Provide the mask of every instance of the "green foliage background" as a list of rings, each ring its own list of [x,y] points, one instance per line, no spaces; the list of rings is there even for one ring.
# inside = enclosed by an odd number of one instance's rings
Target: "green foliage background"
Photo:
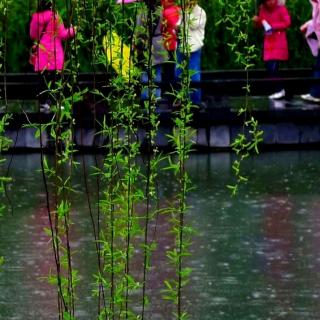
[[[207,70],[222,69],[234,69],[239,67],[234,61],[234,56],[227,44],[233,42],[233,35],[223,22],[223,18],[228,14],[230,10],[237,10],[238,0],[200,0],[200,4],[205,10],[207,14],[207,21],[205,45],[203,49],[203,69]],[[7,20],[1,22],[5,25],[6,31],[7,55],[7,72],[20,72],[31,71],[28,61],[29,49],[31,45],[29,37],[29,23],[31,15],[35,10],[37,1],[33,0],[19,0],[9,1],[9,8]],[[311,14],[311,6],[307,0],[287,0],[287,6],[290,12],[292,19],[292,25],[288,32],[288,37],[290,52],[290,61],[283,66],[292,68],[309,67],[313,64],[313,59],[304,39],[299,30],[300,25],[310,18]],[[115,0],[88,0],[78,2],[78,6],[82,4],[84,15],[80,18],[86,20],[85,27],[80,31],[83,37],[90,36],[90,28],[93,19],[97,20],[101,23],[114,20],[117,21],[117,14],[126,15],[126,20],[129,24],[134,22],[135,4],[127,5],[126,8],[118,8],[117,12],[111,12],[110,8],[115,8],[114,4]],[[248,31],[251,44],[255,44],[258,51],[258,57],[256,63],[257,68],[264,66],[261,60],[262,31],[254,29],[252,25],[248,25]],[[90,64],[91,54],[89,49],[83,46],[79,50],[80,71],[90,71]],[[70,1],[56,1],[56,6],[59,12],[62,16],[67,25],[67,8],[71,5]],[[258,0],[249,0],[252,4],[252,15],[256,13]],[[71,21],[76,25],[79,18],[74,12]],[[92,3],[100,8],[93,14]],[[234,2],[233,6],[226,5],[227,1],[230,5],[230,1]],[[223,23],[217,24],[221,19]]]

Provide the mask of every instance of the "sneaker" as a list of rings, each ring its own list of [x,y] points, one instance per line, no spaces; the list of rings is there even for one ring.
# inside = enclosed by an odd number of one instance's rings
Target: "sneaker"
[[[308,93],[309,94],[304,94],[300,96],[302,100],[308,101],[309,102],[320,103],[320,98],[315,97]]]
[[[40,111],[43,112],[49,112],[50,110],[50,105],[47,103],[40,105]]]
[[[269,96],[269,99],[275,100],[284,98],[285,96],[285,91],[283,88],[282,90],[273,94]]]
[[[202,110],[206,110],[207,108],[207,104],[204,102],[198,102],[200,103],[196,103],[193,105],[201,111]]]
[[[274,100],[276,101],[272,101],[273,107],[275,109],[284,109],[285,107],[285,101],[280,101]]]

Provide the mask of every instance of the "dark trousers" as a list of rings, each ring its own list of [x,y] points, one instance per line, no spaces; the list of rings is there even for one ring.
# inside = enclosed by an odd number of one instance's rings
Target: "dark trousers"
[[[172,94],[172,88],[175,88],[176,85],[175,80],[175,51],[169,51],[169,57],[168,62],[165,62],[162,66],[163,75],[162,79],[162,83],[163,83],[165,87],[163,91],[164,92],[164,96],[168,99],[169,103],[173,103],[174,99],[174,97]]]
[[[188,62],[189,70],[191,73],[191,77],[190,77],[192,82],[200,82],[201,80],[201,49],[198,50],[194,52],[191,52],[189,58],[181,52],[178,49],[177,55],[177,59],[178,65],[176,69],[176,76],[178,80],[181,79],[182,72],[183,72],[180,66],[183,61],[189,60]],[[199,88],[192,88],[192,90],[190,96],[191,101],[195,104],[200,104],[202,99],[201,89]]]
[[[276,80],[270,87],[272,88],[272,92],[278,92],[285,88],[282,83],[276,79],[279,79],[280,78],[279,71],[280,61],[276,60],[270,60],[265,62],[267,73],[268,78]]]
[[[313,76],[315,79],[319,79],[318,83],[316,83],[311,86],[310,93],[313,97],[320,98],[320,49],[316,58],[315,64],[313,68]]]
[[[39,73],[39,92],[38,96],[40,105],[48,103],[49,105],[53,103],[53,99],[50,93],[50,88],[53,89],[56,87],[56,82],[60,80],[61,78],[61,74],[55,71],[45,71],[41,73]]]

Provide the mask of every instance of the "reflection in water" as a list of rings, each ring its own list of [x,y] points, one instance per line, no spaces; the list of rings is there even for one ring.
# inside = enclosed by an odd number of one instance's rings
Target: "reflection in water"
[[[243,172],[249,176],[249,183],[243,186],[238,197],[231,198],[225,186],[232,181],[231,165],[233,156],[229,154],[191,155],[187,168],[196,188],[189,195],[188,199],[190,207],[188,220],[197,230],[192,247],[192,255],[187,263],[193,268],[190,285],[184,290],[184,298],[192,319],[244,320],[251,319],[302,319],[315,320],[320,318],[318,304],[320,288],[320,251],[320,207],[319,184],[320,166],[318,162],[319,152],[284,152],[280,153],[266,153],[248,160],[244,165]],[[48,222],[39,166],[39,155],[15,155],[11,175],[15,178],[9,193],[14,207],[13,216],[9,214],[0,220],[0,254],[5,256],[7,262],[0,276],[0,319],[11,320],[56,319],[56,289],[48,285],[45,278],[53,266],[51,244],[43,229],[48,226]],[[74,195],[73,210],[72,247],[76,250],[74,261],[81,278],[77,293],[77,319],[86,320],[96,319],[96,303],[92,295],[94,284],[93,274],[97,272],[95,251],[86,202],[83,195],[83,179],[80,174],[75,176],[74,181],[77,191]],[[155,253],[147,290],[152,302],[146,319],[157,320],[169,320],[172,309],[161,298],[162,281],[174,274],[167,264],[164,251],[173,243],[172,235],[167,232],[168,218],[160,215],[155,236],[159,244]],[[170,198],[175,187],[168,172],[161,172],[161,200],[164,204]],[[139,278],[142,263],[138,257],[134,262],[133,269]],[[94,203],[96,192],[92,176],[89,184]],[[87,165],[94,165],[93,157],[85,156]]]
[[[291,292],[295,289],[295,280],[293,266],[294,268],[294,257],[293,253],[294,247],[294,236],[295,232],[293,222],[294,207],[288,195],[275,194],[265,199],[265,203],[263,215],[262,228],[262,240],[260,244],[258,243],[256,252],[261,258],[261,264],[260,268],[265,276],[265,284],[269,294],[264,298],[265,300],[276,299],[277,307],[270,311],[274,318],[279,314],[283,316],[291,316],[293,302],[293,296],[286,293]]]

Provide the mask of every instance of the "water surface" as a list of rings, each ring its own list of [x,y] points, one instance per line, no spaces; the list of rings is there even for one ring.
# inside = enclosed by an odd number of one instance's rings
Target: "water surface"
[[[320,250],[320,212],[319,179],[320,175],[319,152],[315,151],[264,153],[245,162],[242,170],[249,177],[249,182],[242,187],[237,197],[231,198],[225,186],[233,181],[231,169],[233,156],[227,153],[191,155],[187,168],[195,185],[188,198],[189,205],[188,222],[197,230],[191,250],[192,254],[187,264],[193,268],[190,284],[184,291],[183,299],[192,319],[243,320],[291,319],[315,320],[320,318],[318,303],[320,291]],[[56,292],[47,282],[45,278],[53,267],[51,245],[43,230],[48,224],[44,189],[39,168],[39,154],[26,155],[13,155],[10,173],[14,180],[8,191],[13,210],[12,215],[9,211],[0,221],[0,255],[5,256],[6,262],[0,275],[0,319],[9,320],[56,319]],[[96,305],[91,293],[94,287],[92,275],[95,271],[94,245],[84,187],[83,169],[81,165],[74,179],[76,192],[73,196],[73,215],[72,244],[76,252],[74,262],[82,277],[77,292],[77,319],[86,320],[95,319]],[[166,232],[167,220],[160,217],[157,228],[159,245],[156,266],[150,274],[148,290],[152,303],[147,315],[150,320],[170,319],[171,307],[162,301],[160,291],[164,279],[172,276],[172,270],[166,268],[165,255],[160,252],[161,247],[165,248],[171,240]],[[165,202],[170,198],[175,187],[172,176],[166,171],[161,173],[160,188],[161,201]],[[89,177],[89,187],[93,203],[97,192],[94,179]],[[86,156],[77,160],[85,160],[87,168],[94,164],[94,156]],[[137,262],[136,270],[142,266]]]

